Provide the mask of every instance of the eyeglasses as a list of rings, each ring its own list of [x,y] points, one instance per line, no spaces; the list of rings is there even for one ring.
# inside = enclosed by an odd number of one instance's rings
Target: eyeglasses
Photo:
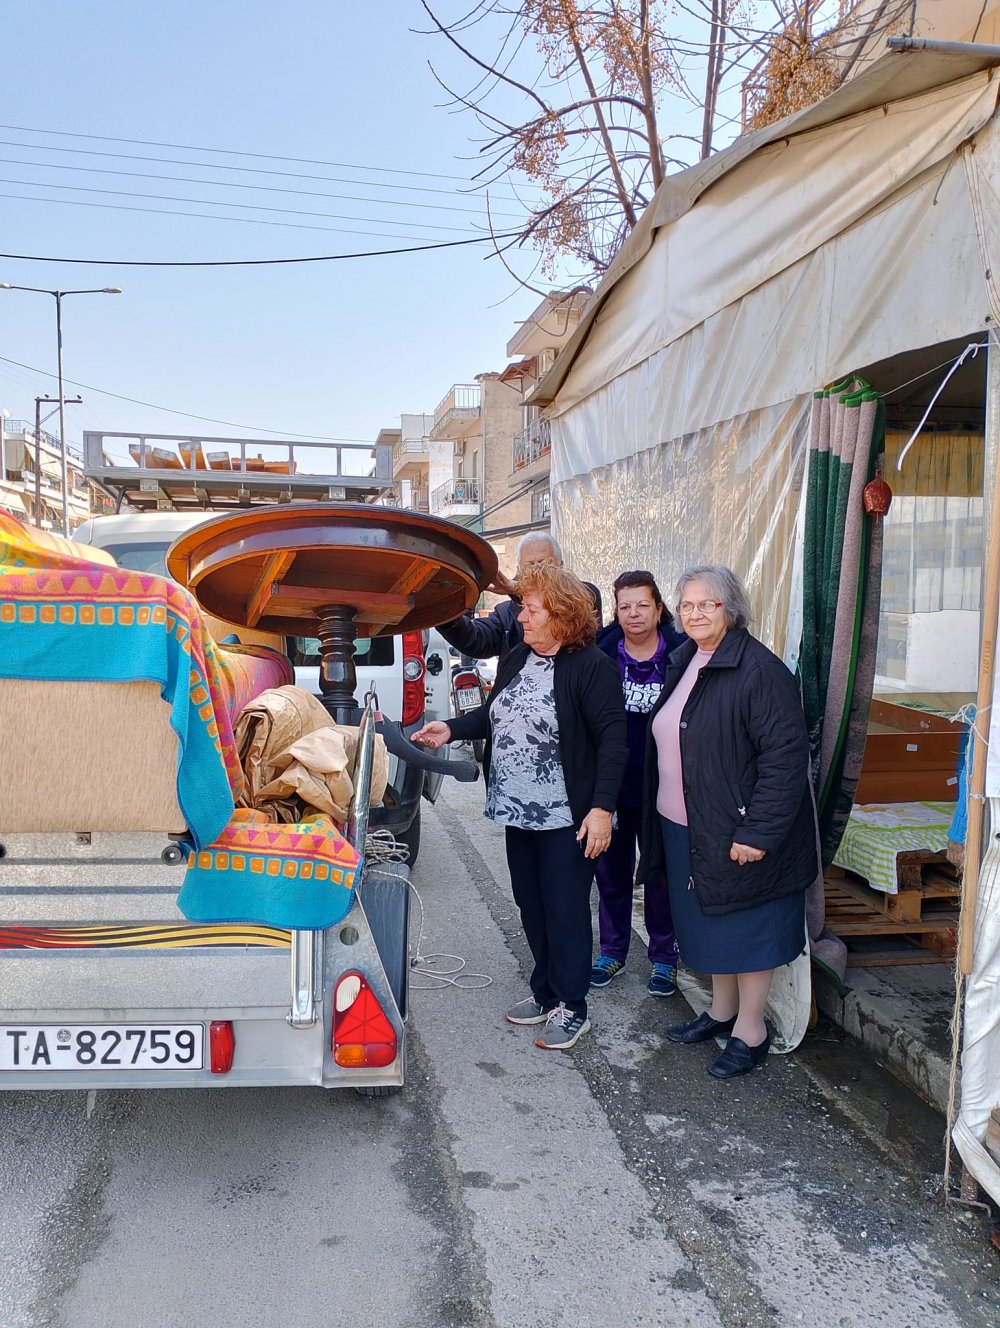
[[[677,613],[683,618],[689,617],[697,611],[700,614],[711,615],[723,606],[721,602],[713,600],[703,600],[698,602],[684,601],[677,606]]]

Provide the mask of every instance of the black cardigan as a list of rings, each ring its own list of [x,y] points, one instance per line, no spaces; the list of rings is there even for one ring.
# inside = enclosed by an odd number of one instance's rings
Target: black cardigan
[[[617,666],[594,645],[575,650],[561,649],[555,657],[554,674],[555,709],[559,733],[560,758],[572,816],[578,826],[594,806],[614,812],[627,760],[626,725],[622,690]],[[523,668],[531,652],[523,642],[510,650],[500,663],[497,678],[487,705],[448,721],[453,740],[486,739],[483,764],[484,776],[488,784],[491,769],[492,737],[489,709],[498,695]]]
[[[692,881],[704,914],[714,915],[736,911],[805,890],[816,877],[818,869],[816,824],[809,784],[809,743],[797,683],[783,662],[744,629],[729,631],[702,670],[682,712],[680,742],[684,792],[690,832]],[[656,803],[659,780],[656,742],[646,743],[640,882],[664,875],[664,854]],[[698,646],[690,640],[671,653],[661,696],[650,716],[650,724],[681,679]],[[728,857],[733,841],[765,850],[762,860],[741,865]]]

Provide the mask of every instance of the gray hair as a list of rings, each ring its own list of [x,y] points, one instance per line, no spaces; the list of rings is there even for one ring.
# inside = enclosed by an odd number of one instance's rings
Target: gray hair
[[[693,581],[702,581],[718,601],[722,604],[728,628],[732,630],[750,627],[752,613],[745,589],[740,581],[731,569],[718,565],[703,565],[688,569],[678,580],[675,592],[675,606],[680,604],[685,587]],[[676,610],[674,616],[675,627],[681,631],[686,631],[686,626]]]
[[[550,549],[552,557],[558,565],[563,566],[563,555],[558,541],[549,533],[542,531],[529,531],[519,539],[517,550],[517,563],[520,564],[524,549],[532,545],[546,545]]]

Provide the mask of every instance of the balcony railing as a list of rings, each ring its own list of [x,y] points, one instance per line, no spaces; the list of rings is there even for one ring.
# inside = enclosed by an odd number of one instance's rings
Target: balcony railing
[[[543,418],[534,421],[513,438],[512,469],[516,471],[524,468],[551,452],[551,425],[549,419]]]
[[[446,509],[454,507],[480,507],[482,502],[480,480],[476,478],[456,478],[436,487],[430,494],[430,511],[435,514],[443,514]]]
[[[438,404],[435,411],[435,423],[439,422],[445,414],[452,410],[479,410],[481,402],[481,388],[479,384],[454,384]]]
[[[394,472],[406,462],[428,460],[428,440],[424,438],[410,438],[397,441],[393,450],[393,468]]]
[[[431,437],[437,440],[463,437],[471,421],[477,419],[480,413],[481,401],[481,388],[479,384],[454,384],[436,407]]]

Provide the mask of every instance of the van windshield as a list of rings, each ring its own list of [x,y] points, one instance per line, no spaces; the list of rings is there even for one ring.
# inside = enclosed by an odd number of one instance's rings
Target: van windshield
[[[377,667],[392,666],[395,658],[393,637],[377,637],[354,640],[356,665],[367,667]],[[320,644],[318,638],[310,637],[295,637],[289,639],[291,648],[290,653],[293,664],[297,666],[316,667],[321,663]]]
[[[162,543],[143,542],[139,543],[111,543],[103,546],[115,559],[119,566],[132,570],[167,577],[165,557],[170,542],[166,541]]]

